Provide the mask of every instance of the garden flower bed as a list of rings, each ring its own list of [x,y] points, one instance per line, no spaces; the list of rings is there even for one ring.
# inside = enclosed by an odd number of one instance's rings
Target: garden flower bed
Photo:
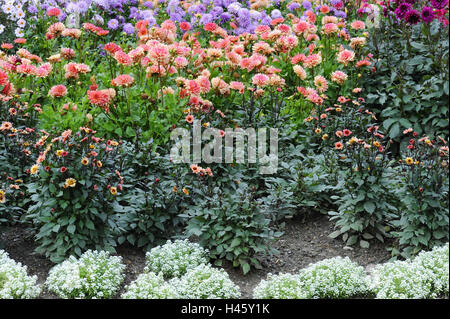
[[[35,1],[5,0],[0,8],[0,249],[4,249],[4,264],[18,270],[0,272],[0,291],[5,298],[195,298],[441,298],[449,295],[442,278],[448,277],[449,85],[448,0],[362,1],[330,0],[257,0],[151,1],[123,0]]]

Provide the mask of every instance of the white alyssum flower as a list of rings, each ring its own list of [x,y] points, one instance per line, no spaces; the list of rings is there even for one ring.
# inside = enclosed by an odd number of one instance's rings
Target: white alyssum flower
[[[447,295],[449,294],[449,242],[447,244],[441,247],[436,247],[432,250],[428,252],[421,252],[414,258],[413,263],[424,267],[427,272],[428,279],[432,284],[434,293],[442,295],[444,294]]]
[[[87,250],[78,260],[72,255],[69,259],[54,267],[50,271],[46,283],[49,290],[62,298],[111,298],[119,289],[124,277],[123,273],[125,266],[122,262],[122,257],[118,256],[111,256],[107,251],[97,251]]]
[[[162,273],[158,274],[151,272],[139,275],[138,278],[126,287],[126,292],[122,294],[122,299],[175,299],[179,297],[176,288],[166,282],[165,283]]]
[[[27,276],[27,267],[12,260],[4,250],[0,250],[0,299],[29,299],[38,297],[41,291],[40,286],[36,284],[37,280],[37,276]]]
[[[435,248],[429,252],[422,252],[412,260],[400,261],[396,261],[378,265],[368,279],[371,288],[379,299],[414,299],[435,298],[449,293],[449,248],[448,243],[444,246]]]
[[[430,297],[431,283],[426,280],[426,274],[423,267],[418,266],[408,261],[395,261],[376,266],[369,280],[370,287],[376,295],[376,299],[420,299]]]
[[[366,274],[363,267],[359,266],[356,262],[352,262],[348,257],[334,257],[336,258],[326,259],[310,265],[306,268],[301,270],[299,273],[300,278],[306,298],[345,298],[361,296],[368,293],[368,287],[366,281]]]
[[[162,272],[165,278],[179,277],[185,274],[189,270],[194,268],[199,265],[208,263],[208,251],[201,247],[199,244],[190,242],[187,240],[176,240],[173,242],[169,240],[166,244],[152,248],[146,255],[146,266],[145,271],[158,273]]]
[[[239,288],[229,277],[225,270],[214,268],[209,265],[200,265],[195,268],[187,271],[185,275],[180,278],[174,278],[168,282],[177,290],[180,298],[185,299],[232,299],[239,298],[241,294]]]
[[[276,275],[269,273],[265,281],[264,279],[253,289],[253,297],[256,299],[302,299],[306,298],[305,293],[302,288],[303,285],[298,274],[289,274],[281,273]]]

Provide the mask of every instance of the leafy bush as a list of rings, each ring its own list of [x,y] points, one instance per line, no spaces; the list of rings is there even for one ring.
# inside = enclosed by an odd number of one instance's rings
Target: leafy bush
[[[114,210],[117,194],[122,188],[123,179],[118,170],[118,143],[110,140],[106,141],[95,136],[95,131],[87,128],[80,128],[79,132],[73,134],[70,130],[46,143],[50,136],[46,133],[37,144],[45,148],[36,164],[31,167],[30,172],[35,178],[35,182],[29,185],[28,189],[35,204],[29,208],[28,218],[32,220],[38,231],[35,239],[39,245],[36,252],[43,253],[53,261],[57,262],[62,260],[71,253],[79,256],[85,248],[94,246],[98,249],[104,249],[113,251],[116,244],[113,234],[117,227],[115,221]]]
[[[208,249],[211,258],[216,260],[216,265],[221,265],[221,260],[225,259],[233,263],[234,268],[240,266],[245,274],[250,270],[251,266],[260,267],[259,261],[255,258],[254,254],[270,252],[269,241],[282,234],[270,229],[270,219],[261,212],[258,203],[254,200],[255,192],[242,182],[237,186],[233,185],[230,189],[221,189],[215,187],[201,196],[195,206],[191,207],[183,214],[189,218],[186,228],[187,237],[194,235],[198,238],[200,245]]]
[[[180,278],[173,278],[168,282],[174,287],[175,287],[181,299],[232,299],[241,297],[239,287],[230,280],[228,274],[222,269],[213,268],[209,265],[200,265],[195,268],[190,270]]]
[[[162,274],[157,275],[152,272],[139,275],[138,278],[126,287],[126,292],[122,294],[122,299],[174,299],[178,298],[178,294],[176,288],[164,281]]]
[[[95,251],[87,250],[78,260],[73,256],[51,269],[45,284],[49,290],[62,298],[84,298],[88,299],[95,298],[111,298],[119,289],[124,277],[123,271],[125,267],[120,256],[111,256],[107,251]]]
[[[266,280],[262,280],[253,290],[253,297],[257,299],[302,299],[306,297],[304,290],[302,289],[303,285],[298,274],[280,274],[276,275],[268,273]]]
[[[185,166],[173,164],[168,156],[164,156],[152,150],[152,140],[147,143],[123,143],[121,149],[124,155],[121,171],[125,181],[123,186],[127,190],[118,198],[120,206],[119,211],[120,222],[122,233],[117,239],[119,244],[125,241],[138,247],[143,247],[147,250],[157,244],[164,243],[169,238],[182,232],[185,225],[185,218],[178,216],[187,204],[187,195],[181,191],[174,191],[177,185],[182,188],[190,182],[186,179]],[[157,149],[163,153],[165,150]]]
[[[440,137],[435,140],[426,137],[418,138],[418,134],[410,129],[405,131],[405,136],[409,138],[409,145],[402,153],[402,159],[399,165],[402,178],[401,186],[395,190],[401,203],[401,217],[394,223],[398,230],[395,235],[398,239],[399,247],[393,249],[393,254],[400,253],[406,257],[417,254],[421,249],[429,249],[437,245],[441,245],[449,240],[449,206],[448,202],[449,186],[449,163],[448,142]]]
[[[28,276],[27,271],[27,267],[18,263],[11,259],[5,251],[0,250],[0,299],[29,299],[38,297],[42,289],[36,284],[37,280],[37,276]]]
[[[374,70],[376,71],[364,79],[364,87],[367,92],[367,102],[383,123],[384,128],[389,136],[398,141],[402,139],[401,131],[411,127],[420,134],[435,135],[443,134],[448,136],[449,99],[449,74],[448,69],[449,47],[449,27],[433,13],[436,18],[431,22],[409,23],[404,16],[399,18],[396,9],[404,2],[400,1],[391,1],[385,9],[386,17],[381,19],[380,27],[372,30],[368,44],[375,57]],[[424,1],[408,1],[415,9],[422,10]]]
[[[187,240],[176,240],[173,242],[169,240],[166,244],[152,248],[149,252],[146,253],[146,266],[145,271],[163,274],[165,278],[179,277],[183,275],[188,271],[200,265],[208,263],[208,252],[196,243],[192,243]]]
[[[343,133],[342,141],[335,143],[336,154],[329,154],[339,159],[339,165],[342,169],[339,181],[335,188],[340,191],[336,201],[338,208],[337,212],[328,212],[332,216],[329,220],[335,220],[338,230],[329,235],[334,238],[341,235],[346,245],[353,245],[359,241],[360,247],[368,248],[370,239],[375,237],[383,242],[385,238],[390,236],[386,231],[390,221],[396,217],[397,208],[395,206],[397,200],[394,194],[390,191],[392,184],[395,180],[395,171],[391,168],[392,163],[387,154],[389,145],[385,146],[383,140],[384,135],[379,132],[377,126],[370,126],[367,133],[359,138],[355,136],[350,137],[353,133],[347,129],[347,134]]]
[[[326,259],[310,265],[299,272],[299,276],[305,296],[305,298],[346,298],[362,296],[368,293],[368,289],[366,282],[366,274],[363,267],[359,266],[356,262],[352,262],[349,258],[335,257],[336,258]]]

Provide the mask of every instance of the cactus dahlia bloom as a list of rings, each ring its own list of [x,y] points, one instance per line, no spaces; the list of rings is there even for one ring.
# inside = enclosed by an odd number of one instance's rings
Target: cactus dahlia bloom
[[[304,66],[307,68],[311,68],[316,66],[322,62],[322,58],[320,53],[318,54],[312,54],[308,56],[304,62]]]
[[[54,98],[57,97],[64,97],[67,93],[67,89],[64,85],[60,84],[60,85],[53,86],[49,91],[49,95]]]
[[[319,75],[314,78],[314,84],[319,92],[322,93],[327,91],[328,87],[328,83],[326,79],[322,76]]]
[[[262,87],[267,85],[269,81],[269,77],[267,75],[260,73],[256,74],[255,74],[252,79],[252,82],[254,85]]]
[[[348,77],[347,74],[341,71],[336,71],[331,74],[331,81],[332,81],[341,85],[344,84]]]
[[[306,71],[303,69],[304,68],[298,65],[295,65],[293,68],[293,69],[295,73],[301,80],[305,80],[307,76]]]
[[[343,64],[346,66],[347,66],[349,62],[353,61],[355,57],[355,53],[353,51],[347,50],[342,50],[338,55],[337,60],[338,62]]]
[[[109,109],[108,107],[112,100],[115,96],[115,90],[113,89],[104,89],[106,90],[92,91],[88,90],[87,92],[90,103],[94,105],[98,106],[102,108],[106,111],[107,111],[108,113]]]
[[[111,81],[112,85],[114,86],[125,87],[129,87],[133,85],[134,81],[133,77],[129,75],[125,74],[123,74],[116,77],[116,78]]]
[[[0,70],[0,85],[2,85],[2,86],[7,84],[8,82],[8,75],[4,72]]]

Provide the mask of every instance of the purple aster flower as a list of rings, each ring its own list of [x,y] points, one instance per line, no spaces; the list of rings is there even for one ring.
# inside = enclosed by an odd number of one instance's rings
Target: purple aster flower
[[[404,20],[409,24],[414,25],[420,22],[420,13],[416,10],[412,9],[408,11],[407,11],[404,17]]]
[[[138,15],[138,8],[134,7],[131,7],[130,9],[130,13],[128,18],[131,19],[137,19]]]
[[[281,14],[280,10],[276,9],[271,12],[271,17],[274,19],[283,17],[282,16],[282,12]]]
[[[123,28],[123,32],[124,32],[129,35],[134,33],[135,31],[135,30],[134,26],[130,23],[125,23],[127,24],[124,24]]]
[[[440,10],[440,9],[444,9],[447,6],[449,1],[447,0],[431,0],[431,3],[434,8]]]
[[[221,15],[224,11],[222,7],[220,6],[216,6],[210,11],[210,15],[211,13],[215,18],[215,19]]]
[[[150,27],[156,24],[156,19],[152,16],[151,16],[146,19],[149,23],[149,25]]]
[[[199,23],[200,21],[200,24],[205,25],[205,24],[213,22],[213,16],[211,14],[207,13],[203,15],[202,14],[202,18],[201,16]]]
[[[239,10],[243,7],[242,6],[241,4],[237,2],[234,2],[230,4],[227,8],[228,11],[232,14],[233,14],[237,15]]]
[[[148,1],[143,4],[143,5],[148,8],[151,9],[153,8],[153,3],[150,1]]]
[[[426,23],[430,23],[435,19],[435,15],[433,9],[430,7],[424,7],[422,10],[421,16],[423,21]]]
[[[38,13],[38,10],[36,6],[32,5],[30,5],[27,9],[28,12],[32,14],[34,14]]]
[[[107,24],[108,28],[112,30],[116,30],[119,26],[119,21],[116,19],[112,19],[110,20],[109,20]]]
[[[225,8],[229,7],[228,6],[234,2],[234,0],[222,0],[222,6]]]
[[[77,5],[78,7],[78,12],[82,14],[86,13],[88,11],[90,4],[90,2],[88,5],[88,3],[84,1],[80,1],[80,3],[79,1]]]
[[[219,18],[222,23],[229,21],[231,18],[231,14],[230,14],[227,12],[223,13],[222,13]]]
[[[300,8],[300,5],[297,3],[294,2],[290,4],[286,7],[291,11],[292,11],[296,10]]]
[[[262,16],[260,12],[255,10],[250,10],[250,16],[252,21],[256,21],[256,22],[260,20]]]
[[[305,0],[302,2],[302,6],[305,8],[303,9],[310,10],[312,9],[312,6],[310,2],[306,0]]]
[[[67,16],[65,12],[63,12],[58,16],[58,20],[61,22],[63,22],[66,18]]]
[[[345,12],[345,11],[336,10],[335,12],[335,16],[337,17],[346,19],[347,17],[346,13]]]
[[[151,10],[145,10],[141,11],[140,15],[140,19],[145,20],[147,20],[151,17],[153,17],[153,14]]]

